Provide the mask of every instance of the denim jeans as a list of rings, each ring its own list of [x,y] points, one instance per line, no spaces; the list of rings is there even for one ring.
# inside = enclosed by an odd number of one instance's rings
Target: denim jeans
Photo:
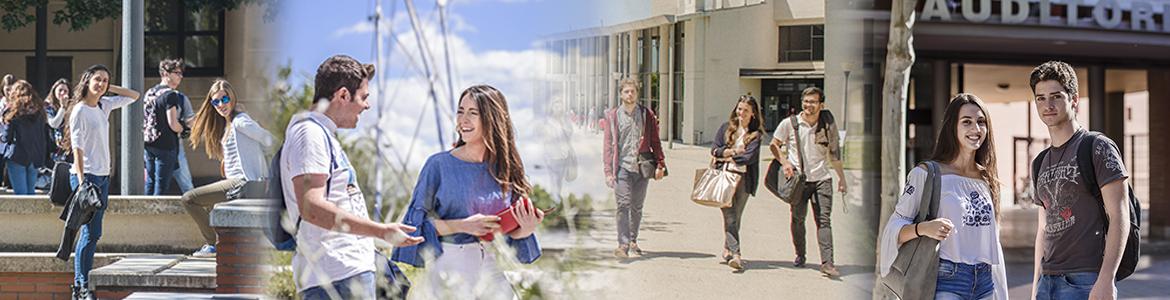
[[[1059,275],[1041,275],[1036,292],[1036,300],[1059,299],[1087,299],[1098,277],[1098,272],[1078,272]]]
[[[102,205],[97,211],[89,222],[83,225],[80,230],[77,244],[75,249],[74,260],[75,277],[73,282],[78,286],[86,286],[88,283],[88,277],[93,265],[93,259],[97,242],[100,238],[102,234],[102,225],[104,214],[108,206],[109,188],[109,176],[98,176],[89,174],[85,174],[85,180],[96,185],[100,191],[100,198]],[[75,175],[70,177],[70,183],[74,190],[79,184],[78,177]]]
[[[165,150],[152,147],[146,147],[144,154],[146,173],[145,193],[149,195],[161,195],[169,189],[171,180],[177,167],[177,161],[178,151],[173,149],[169,150]]]
[[[962,300],[991,299],[994,295],[994,288],[990,265],[985,263],[973,264],[957,263],[944,259],[940,259],[936,289],[935,300]]]
[[[301,296],[303,300],[332,299],[375,299],[376,294],[375,277],[374,272],[367,271],[347,278],[335,281],[328,285],[310,288],[302,292]],[[329,295],[329,291],[335,289],[338,298],[333,298]]]
[[[190,171],[183,144],[178,147],[178,157],[177,155],[178,167],[173,176],[180,189],[181,193],[186,193],[194,188]],[[180,144],[185,140],[180,139]]]
[[[9,161],[7,165],[7,169],[10,182],[16,195],[31,195],[35,194],[35,188],[38,177],[38,171],[36,167],[31,165],[22,165],[15,162]]]

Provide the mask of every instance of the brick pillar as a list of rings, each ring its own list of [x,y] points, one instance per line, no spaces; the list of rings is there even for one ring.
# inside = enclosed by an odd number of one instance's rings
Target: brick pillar
[[[265,264],[267,253],[273,248],[264,237],[263,230],[266,217],[266,201],[243,199],[217,204],[211,213],[210,223],[217,235],[216,280],[216,294],[264,294],[270,267]]]
[[[223,294],[227,293],[234,294],[240,293],[261,294],[265,292],[265,286],[267,279],[262,271],[266,268],[264,263],[266,252],[266,242],[263,238],[263,233],[260,229],[247,228],[215,227],[218,239],[216,246],[216,293]]]
[[[1158,155],[1151,155],[1147,168],[1150,174],[1149,183],[1149,204],[1147,208],[1151,217],[1148,218],[1149,236],[1151,240],[1170,240],[1170,217],[1170,198],[1165,197],[1170,195],[1170,185],[1164,184],[1170,181],[1170,158]],[[1170,69],[1148,69],[1149,107],[1148,113],[1149,117],[1149,153],[1170,153],[1170,141],[1164,137],[1170,136],[1170,118],[1161,118],[1166,112],[1170,112]]]

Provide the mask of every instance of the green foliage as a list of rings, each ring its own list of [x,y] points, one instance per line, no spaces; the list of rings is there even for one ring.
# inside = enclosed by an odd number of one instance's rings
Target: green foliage
[[[60,10],[53,12],[53,23],[57,25],[68,24],[71,31],[82,31],[94,23],[110,18],[117,18],[122,15],[122,0],[65,0],[65,6]],[[35,21],[35,12],[33,8],[38,5],[47,5],[48,0],[0,0],[0,27],[7,31],[12,31],[23,27]],[[186,9],[191,11],[206,10],[215,11],[236,9],[243,5],[256,3],[265,6],[265,21],[271,21],[276,17],[280,5],[279,0],[183,0]]]

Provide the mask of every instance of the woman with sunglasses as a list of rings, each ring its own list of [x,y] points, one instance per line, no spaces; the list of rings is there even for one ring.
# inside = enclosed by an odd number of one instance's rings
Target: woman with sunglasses
[[[265,177],[268,173],[265,152],[274,144],[274,137],[249,116],[237,102],[236,95],[230,84],[226,80],[218,79],[212,85],[202,106],[195,116],[191,137],[192,148],[202,146],[209,157],[221,161],[221,174],[225,179],[193,189],[183,194],[182,203],[199,228],[205,240],[205,245],[192,255],[198,257],[209,257],[215,255],[216,234],[209,224],[210,209],[216,204],[241,197],[252,189],[246,187],[262,187]]]

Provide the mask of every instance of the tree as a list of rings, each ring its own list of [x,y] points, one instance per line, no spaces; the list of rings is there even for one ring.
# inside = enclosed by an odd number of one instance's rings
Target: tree
[[[61,9],[53,12],[53,24],[58,25],[68,25],[71,31],[82,31],[94,23],[109,18],[118,18],[121,14],[122,0],[106,1],[78,0],[64,0],[65,6]],[[3,12],[0,16],[0,28],[9,31],[16,30],[36,21],[36,16],[30,11],[37,6],[47,6],[49,0],[0,0],[0,8]],[[270,21],[275,17],[278,6],[275,0],[185,0],[183,2],[187,9],[192,10],[208,9],[213,10],[233,10],[242,5],[257,3],[264,5],[267,9],[265,19]]]

